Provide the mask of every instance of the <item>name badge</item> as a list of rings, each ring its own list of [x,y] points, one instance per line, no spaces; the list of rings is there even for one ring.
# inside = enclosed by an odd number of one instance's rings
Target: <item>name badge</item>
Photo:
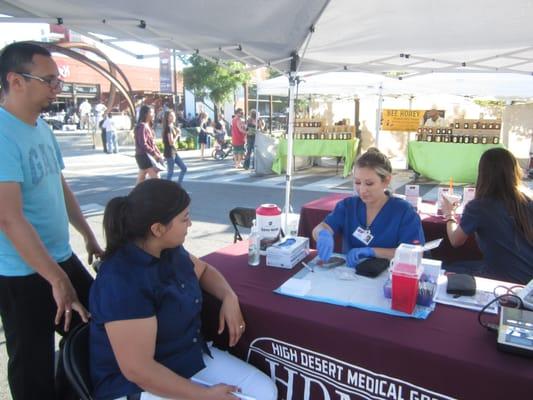
[[[360,226],[355,229],[352,235],[357,239],[366,245],[367,245],[372,241],[373,237],[373,236],[370,231],[370,229],[365,229]]]

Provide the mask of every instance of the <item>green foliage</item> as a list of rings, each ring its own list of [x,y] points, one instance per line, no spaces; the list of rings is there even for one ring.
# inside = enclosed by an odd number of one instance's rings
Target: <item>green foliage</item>
[[[476,99],[475,98],[474,103],[482,107],[504,107],[505,105],[505,101],[501,100],[486,100]]]
[[[499,100],[490,100],[474,99],[473,102],[484,109],[488,114],[496,118],[501,118],[502,116],[503,110],[505,106],[505,101]]]
[[[309,108],[309,103],[310,103],[308,98],[297,98],[299,99],[295,99],[295,109],[296,113],[301,114],[307,114],[307,112]]]
[[[186,88],[194,92],[195,96],[202,98],[209,97],[216,106],[232,99],[232,95],[237,88],[250,80],[250,76],[248,72],[244,71],[244,67],[241,63],[235,62],[231,62],[226,66],[222,66],[201,57],[195,54],[189,57],[187,62],[190,66],[186,67],[183,71],[184,81]]]
[[[161,154],[163,154],[164,150],[164,145],[161,139],[156,139],[155,143],[157,147]]]
[[[282,75],[282,73],[277,70],[276,70],[272,68],[268,68],[268,78],[266,79],[271,79]]]

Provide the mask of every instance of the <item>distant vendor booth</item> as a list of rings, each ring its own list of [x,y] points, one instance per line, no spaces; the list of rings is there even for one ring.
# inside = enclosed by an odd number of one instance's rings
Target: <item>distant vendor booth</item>
[[[477,178],[479,159],[486,150],[496,147],[503,147],[500,143],[500,134],[501,120],[456,120],[447,127],[420,127],[416,136],[416,141],[408,142],[408,159],[409,165],[416,173],[439,182],[448,182],[451,178],[454,182],[467,183],[475,183]]]
[[[322,120],[304,119],[296,121],[293,146],[293,156],[300,156],[319,157],[323,156],[332,157],[338,157],[344,159],[343,176],[345,177],[349,175],[351,171],[359,142],[355,137],[355,127],[347,125],[327,126]],[[287,138],[281,138],[277,147],[276,155],[272,165],[272,169],[275,173],[280,174],[285,170],[287,157]]]

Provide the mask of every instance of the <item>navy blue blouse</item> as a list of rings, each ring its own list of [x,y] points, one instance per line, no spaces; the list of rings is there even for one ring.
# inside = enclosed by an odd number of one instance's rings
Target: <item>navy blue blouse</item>
[[[105,330],[104,324],[112,321],[147,318],[155,316],[157,320],[157,333],[154,359],[181,376],[189,378],[205,367],[202,357],[206,347],[201,335],[201,319],[202,295],[199,283],[194,271],[194,266],[187,251],[182,246],[163,251],[159,259],[152,256],[133,244],[128,244],[103,262],[90,291],[89,307],[92,315],[90,326],[90,369],[95,399],[106,400],[141,392],[141,388],[126,379],[120,370]]]

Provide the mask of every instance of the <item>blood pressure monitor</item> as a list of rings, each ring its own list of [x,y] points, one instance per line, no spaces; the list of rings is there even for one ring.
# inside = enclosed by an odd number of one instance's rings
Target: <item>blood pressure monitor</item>
[[[533,312],[528,310],[513,308],[502,307],[500,314],[500,325],[498,331],[498,336],[497,343],[500,350],[524,355],[529,357],[533,357]]]

